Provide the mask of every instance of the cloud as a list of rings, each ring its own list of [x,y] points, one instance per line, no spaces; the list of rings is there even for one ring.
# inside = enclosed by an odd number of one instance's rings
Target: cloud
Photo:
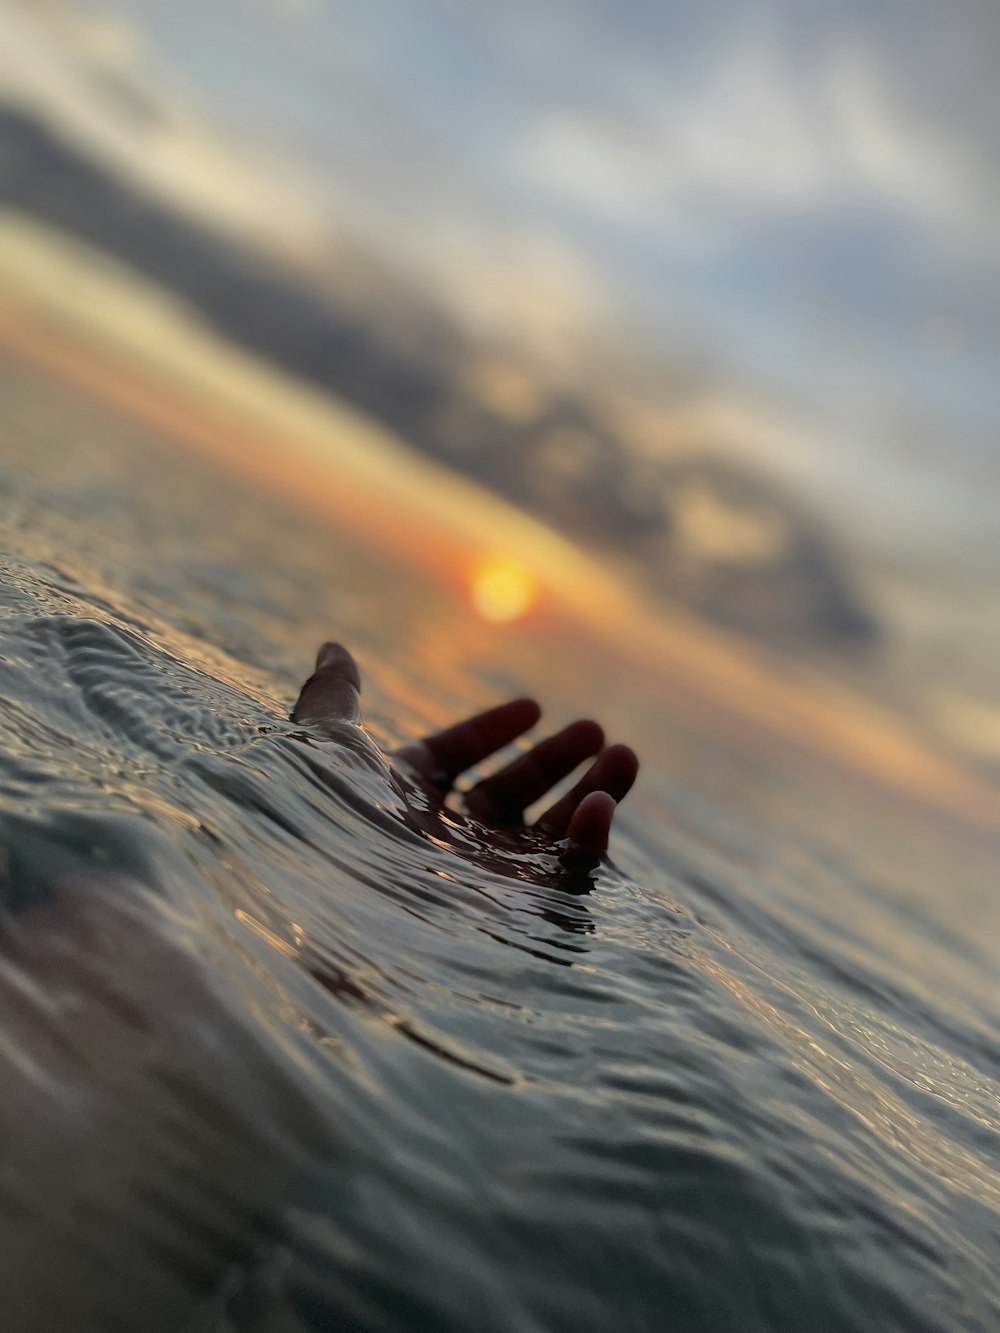
[[[441,218],[432,230],[431,247],[425,262],[440,265],[438,291],[475,335],[489,339],[499,338],[535,355],[554,373],[575,369],[581,346],[609,319],[612,304],[599,271],[579,253],[565,237],[523,226],[497,228],[465,227]]]
[[[5,100],[28,109],[98,162],[166,203],[211,224],[282,248],[310,251],[326,234],[326,227],[312,209],[287,196],[260,175],[245,153],[237,156],[225,142],[206,129],[160,71],[140,32],[122,20],[80,17],[61,5],[52,4],[33,10],[0,12],[0,82]]]
[[[901,215],[952,231],[974,231],[981,185],[964,144],[897,103],[874,61],[857,46],[843,49],[827,71],[824,89],[831,155],[839,161],[841,181],[857,195],[878,200]]]
[[[918,225],[937,233],[972,232],[979,207],[976,173],[963,148],[900,103],[869,51],[846,40],[826,55],[818,68],[799,67],[774,44],[755,37],[730,51],[699,83],[687,82],[636,107],[628,116],[562,107],[543,113],[515,148],[514,169],[531,189],[611,223],[657,231],[668,242],[697,245],[727,242],[747,223],[856,206],[888,213],[907,226]]]
[[[282,20],[290,21],[295,24],[301,24],[310,23],[316,19],[320,13],[319,0],[258,0],[258,4],[265,12],[273,15]]]

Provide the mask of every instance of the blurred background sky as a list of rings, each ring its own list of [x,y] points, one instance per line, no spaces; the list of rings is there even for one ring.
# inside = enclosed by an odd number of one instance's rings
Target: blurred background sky
[[[158,198],[276,254],[342,301],[376,308],[397,339],[427,345],[430,309],[478,351],[461,364],[462,388],[519,428],[548,401],[581,394],[630,459],[708,457],[749,470],[786,503],[804,504],[851,566],[863,602],[880,621],[929,714],[980,757],[1000,761],[1000,645],[995,588],[1000,569],[1000,393],[999,86],[1000,10],[988,0],[909,0],[678,4],[668,0],[509,0],[500,6],[465,0],[205,0],[196,6],[163,0],[8,0],[0,6],[0,86],[10,103],[40,115],[97,160]],[[717,470],[672,511],[672,530],[708,548],[754,554],[766,540],[735,513],[747,509],[746,473],[721,486]],[[557,480],[579,470],[580,419],[552,450]],[[460,423],[437,452],[459,455]]]

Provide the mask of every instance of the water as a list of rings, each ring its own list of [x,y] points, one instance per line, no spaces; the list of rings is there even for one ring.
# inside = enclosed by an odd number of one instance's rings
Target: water
[[[8,366],[0,370],[0,538],[7,553],[0,646],[2,850],[0,1270],[8,1330],[556,1330],[885,1330],[1000,1330],[1000,1070],[995,847],[987,837],[746,732],[715,728],[668,682],[626,667],[560,623],[491,631],[421,575],[251,490],[67,392]],[[405,829],[376,771],[290,724],[286,715],[318,642],[336,634],[362,661],[369,729],[386,749],[513,692],[540,691],[555,724],[590,711],[643,751],[644,776],[617,824],[612,856],[586,894],[544,879],[544,857],[511,852],[490,868]]]

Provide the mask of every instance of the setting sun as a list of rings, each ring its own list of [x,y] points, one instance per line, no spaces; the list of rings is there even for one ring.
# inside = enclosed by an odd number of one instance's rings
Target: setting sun
[[[516,561],[507,557],[495,557],[479,565],[473,573],[471,584],[471,599],[476,611],[485,619],[495,623],[507,623],[522,617],[531,607],[537,598],[537,583],[529,570]]]

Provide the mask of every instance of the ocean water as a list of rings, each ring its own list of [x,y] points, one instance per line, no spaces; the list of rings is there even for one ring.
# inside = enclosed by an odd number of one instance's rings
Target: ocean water
[[[995,843],[971,824],[915,807],[742,728],[714,728],[675,683],[626,666],[565,623],[489,629],[451,592],[51,383],[0,366],[0,539],[3,547],[0,724],[0,1276],[6,1333],[189,1330],[575,1330],[993,1333],[1000,1329],[1000,940]],[[643,776],[617,822],[611,857],[584,886],[551,879],[543,851],[503,852],[490,865],[407,829],[377,771],[287,719],[317,643],[332,636],[350,644],[362,664],[369,734],[384,750],[512,693],[537,692],[555,724],[591,712],[642,752]]]

